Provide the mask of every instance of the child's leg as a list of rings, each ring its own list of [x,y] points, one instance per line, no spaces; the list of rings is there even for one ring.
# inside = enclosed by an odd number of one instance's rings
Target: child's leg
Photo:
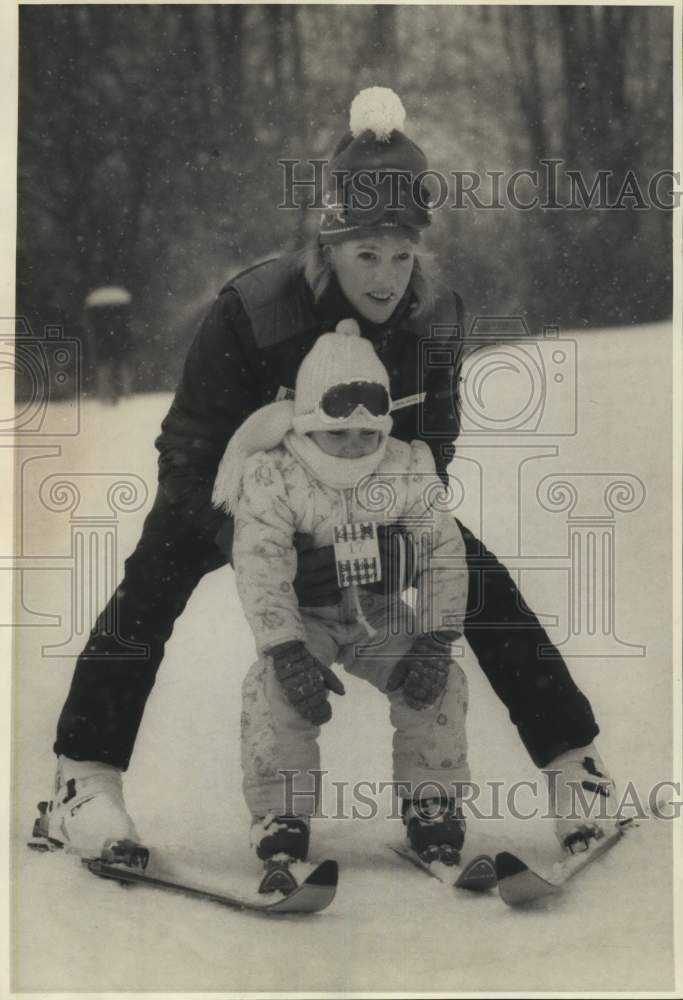
[[[469,781],[470,774],[467,755],[466,720],[468,690],[466,676],[457,661],[451,660],[447,686],[434,705],[417,710],[407,705],[400,689],[389,694],[391,709],[390,718],[394,728],[393,747],[393,771],[398,793],[403,798],[423,799],[436,797],[461,798],[460,784]]]
[[[318,742],[319,728],[302,717],[290,704],[275,675],[270,657],[264,655],[255,662],[248,672],[242,687],[241,756],[243,775],[243,789],[247,805],[254,818],[285,815],[312,816],[316,807],[316,773],[321,769]],[[337,655],[338,647],[326,622],[306,616],[306,645],[310,652],[326,665],[330,665]]]
[[[392,605],[372,608],[371,624],[377,629],[380,640],[366,640],[377,644],[364,648],[358,643],[344,650],[341,661],[350,673],[363,678],[388,695],[390,703],[390,720],[394,729],[393,744],[393,778],[401,798],[459,797],[457,785],[470,779],[467,758],[466,719],[468,690],[466,675],[456,660],[451,658],[448,684],[434,705],[418,710],[407,706],[401,688],[390,693],[386,691],[387,682],[398,661],[408,652],[415,638],[412,610],[402,601]]]
[[[461,784],[469,780],[465,723],[467,704],[467,682],[464,672],[455,659],[451,658],[447,686],[434,704],[421,709],[414,709],[407,704],[401,688],[387,693],[387,683],[396,665],[409,651],[415,639],[412,610],[401,602],[372,617],[371,623],[384,638],[375,648],[364,651],[356,646],[347,651],[349,671],[362,677],[389,695],[390,717],[393,728],[393,780],[397,795],[402,801],[402,812],[409,844],[428,863],[438,860],[450,865],[458,864],[466,830],[461,807]]]
[[[314,797],[309,798],[302,793],[312,787],[309,771],[319,770],[319,752],[317,741],[319,729],[299,715],[287,700],[274,674],[271,657],[263,656],[254,663],[248,672],[242,686],[241,757],[243,776],[243,790],[248,808],[254,817],[299,813],[310,815],[314,812]],[[282,771],[295,772],[288,785]]]

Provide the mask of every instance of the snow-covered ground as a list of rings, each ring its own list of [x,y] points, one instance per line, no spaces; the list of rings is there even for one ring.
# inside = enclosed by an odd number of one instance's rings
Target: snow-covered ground
[[[151,394],[109,408],[90,400],[82,406],[79,435],[39,441],[60,446],[59,455],[36,457],[24,466],[22,539],[25,556],[59,556],[59,568],[41,568],[24,573],[14,671],[14,755],[12,927],[13,988],[18,991],[221,991],[413,991],[417,992],[669,990],[673,988],[672,823],[648,819],[562,895],[523,913],[510,911],[495,895],[483,898],[453,891],[421,875],[386,848],[402,838],[400,821],[383,818],[391,804],[385,793],[379,797],[380,814],[371,820],[321,819],[314,823],[313,856],[339,858],[342,881],[333,906],[318,917],[266,919],[175,896],[98,881],[67,856],[31,854],[24,846],[38,799],[48,797],[53,773],[52,734],[73,668],[72,658],[42,655],[42,648],[68,639],[70,525],[68,512],[49,510],[37,498],[41,482],[56,473],[136,474],[149,484],[150,497],[138,511],[119,514],[119,560],[135,545],[156,478],[154,436],[170,397]],[[524,562],[522,589],[532,607],[550,618],[549,634],[560,642],[568,630],[568,516],[576,527],[614,525],[614,628],[603,630],[603,657],[595,656],[598,627],[583,619],[565,647],[573,674],[591,700],[600,723],[602,756],[622,786],[630,780],[644,798],[655,783],[672,778],[671,512],[671,329],[666,325],[577,335],[578,426],[573,434],[566,401],[550,401],[560,415],[546,437],[520,434],[497,440],[470,432],[452,469],[465,486],[458,514],[505,560]],[[238,744],[241,681],[254,649],[235,594],[232,572],[226,568],[203,579],[176,628],[147,710],[126,785],[128,802],[142,836],[170,864],[196,867],[198,876],[239,887],[256,879],[257,866],[248,848],[248,817],[241,798]],[[334,700],[334,720],[322,731],[323,766],[328,769],[328,812],[337,815],[335,783],[390,780],[390,732],[382,697],[360,681],[346,676],[347,697]],[[537,773],[468,650],[462,660],[471,686],[469,729],[473,778],[480,782],[533,780]],[[470,820],[469,852],[510,848],[548,866],[556,856],[552,829],[540,819],[525,822],[508,817],[499,821]],[[496,418],[524,410],[523,383],[508,363],[494,364],[482,384],[481,356],[467,366],[471,398]],[[579,498],[573,511],[546,509],[541,483],[551,474],[574,483]],[[635,476],[610,509],[605,481]],[[639,481],[645,489],[642,504],[626,498]],[[63,404],[55,410],[66,427],[72,409]],[[84,497],[100,481],[79,479]],[[31,612],[61,616],[62,623],[32,617]]]

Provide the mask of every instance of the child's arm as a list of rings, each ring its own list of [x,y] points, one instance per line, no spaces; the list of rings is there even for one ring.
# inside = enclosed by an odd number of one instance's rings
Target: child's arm
[[[411,537],[416,559],[415,585],[418,592],[416,615],[417,636],[407,653],[398,661],[387,682],[387,691],[401,688],[407,705],[417,711],[436,703],[447,685],[452,659],[450,643],[462,634],[467,601],[468,578],[464,544],[459,528],[452,515],[445,510],[446,492],[436,470],[434,459],[426,444],[415,440],[411,445],[411,459],[408,478],[408,494],[400,521]]]
[[[259,652],[263,652],[283,642],[306,639],[293,583],[297,567],[297,556],[293,538],[296,529],[295,514],[290,506],[283,477],[272,453],[257,452],[245,462],[241,494],[235,508],[235,534],[233,548],[233,560],[238,590],[246,616],[254,634]]]
[[[444,632],[462,634],[467,604],[468,580],[464,543],[459,527],[452,514],[445,510],[446,491],[437,474],[432,453],[424,442],[415,441],[410,445],[412,449],[408,499],[404,515],[401,519],[412,538],[416,555],[416,572],[415,585],[418,591],[417,616],[418,631],[423,633]]]

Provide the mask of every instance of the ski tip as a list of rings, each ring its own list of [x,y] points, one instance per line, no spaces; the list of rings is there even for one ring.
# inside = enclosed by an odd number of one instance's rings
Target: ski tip
[[[322,862],[306,879],[304,884],[310,886],[318,885],[330,887],[335,887],[338,882],[338,865],[336,861],[329,859]]]
[[[484,892],[494,887],[497,882],[496,866],[493,858],[488,855],[480,855],[471,860],[464,869],[454,884],[456,888],[465,889],[476,892]]]
[[[495,869],[498,882],[499,881],[528,871],[526,864],[514,855],[508,852],[501,852],[496,855],[495,862]]]

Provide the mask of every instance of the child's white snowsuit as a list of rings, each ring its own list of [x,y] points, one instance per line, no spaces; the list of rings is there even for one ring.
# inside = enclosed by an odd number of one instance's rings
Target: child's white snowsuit
[[[289,703],[274,674],[268,649],[288,640],[301,640],[324,665],[338,664],[383,692],[395,664],[409,649],[418,634],[444,629],[462,632],[467,600],[467,574],[463,541],[453,516],[446,512],[446,491],[437,476],[431,451],[422,441],[409,445],[389,437],[383,459],[377,469],[353,488],[339,489],[325,485],[283,444],[270,451],[253,453],[245,462],[241,494],[236,506],[233,558],[238,590],[260,654],[244,680],[241,737],[245,800],[254,817],[292,812],[311,816],[315,811],[314,795],[301,793],[314,787],[311,773],[321,769],[317,741],[319,729],[301,717]],[[400,523],[412,538],[418,557],[416,577],[417,601],[415,611],[397,595],[388,598],[361,587],[358,594],[364,616],[378,633],[369,639],[347,588],[339,605],[300,609],[293,586],[297,565],[294,533],[310,534],[316,548],[333,543],[333,526],[353,522]],[[437,782],[453,795],[451,784],[469,780],[465,728],[467,685],[462,668],[453,660],[447,687],[435,705],[418,711],[407,706],[400,689],[389,694],[393,741],[393,781],[405,787],[404,797],[426,782]],[[423,795],[435,794],[433,786]]]

